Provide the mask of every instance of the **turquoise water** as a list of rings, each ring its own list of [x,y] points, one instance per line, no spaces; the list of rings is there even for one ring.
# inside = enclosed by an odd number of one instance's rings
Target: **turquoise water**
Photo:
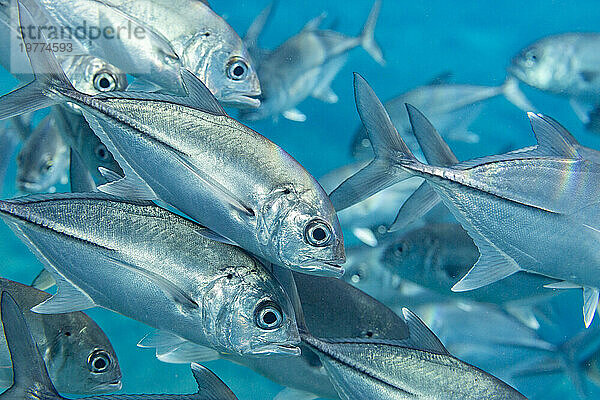
[[[268,120],[249,124],[253,128],[285,149],[317,177],[336,167],[351,161],[349,147],[352,137],[360,122],[354,106],[351,72],[358,71],[367,79],[381,99],[388,99],[427,82],[444,71],[452,72],[454,82],[487,85],[499,85],[505,80],[505,69],[510,59],[518,50],[542,36],[569,31],[595,31],[600,17],[600,4],[596,1],[449,1],[445,0],[411,1],[384,0],[376,32],[377,39],[385,54],[388,66],[380,67],[361,49],[354,50],[332,86],[341,100],[332,106],[310,98],[297,107],[309,118],[304,124],[281,119],[275,124]],[[104,310],[92,310],[88,313],[103,327],[116,349],[123,374],[123,392],[145,392],[181,393],[196,391],[188,365],[171,365],[157,361],[152,350],[138,349],[135,344],[152,329],[132,320]],[[280,2],[270,24],[262,37],[262,47],[272,48],[301,29],[305,22],[324,11],[328,12],[327,24],[346,34],[358,34],[371,5],[369,1],[348,0],[338,1],[290,1]],[[515,148],[535,144],[526,115],[501,98],[489,101],[470,129],[480,135],[482,141],[475,145],[457,143],[452,145],[459,159],[492,154],[509,146]],[[225,381],[240,399],[272,399],[282,388],[247,369],[224,361],[214,361],[205,364]],[[2,276],[29,284],[42,267],[22,243],[2,224],[0,228],[0,253],[2,261]],[[586,146],[600,149],[600,136],[585,131],[564,99],[524,88],[528,97],[540,110],[561,122]],[[250,23],[268,2],[211,0],[211,5],[242,35]],[[565,379],[555,376],[548,378],[528,381],[518,388],[528,395],[546,399],[563,397],[574,392]],[[558,340],[581,329],[579,293],[569,302],[572,318],[565,318],[564,331],[549,333]],[[17,83],[6,71],[0,77],[0,92],[5,93]],[[14,190],[14,166],[8,175],[7,194]]]

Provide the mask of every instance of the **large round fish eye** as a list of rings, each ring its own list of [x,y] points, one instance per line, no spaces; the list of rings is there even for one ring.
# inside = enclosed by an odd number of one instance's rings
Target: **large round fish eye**
[[[100,160],[105,161],[109,158],[109,153],[107,149],[104,144],[100,143],[95,149],[95,153],[96,157]]]
[[[329,244],[331,240],[332,236],[332,229],[326,221],[319,219],[313,219],[307,223],[304,232],[304,238],[307,243],[314,246],[319,247],[325,246]]]
[[[91,372],[98,373],[102,373],[107,371],[110,366],[111,362],[110,355],[106,351],[97,349],[90,354],[88,358],[88,368]]]
[[[255,322],[258,327],[262,329],[269,330],[277,329],[282,325],[283,321],[283,315],[280,309],[274,303],[270,302],[263,302],[258,305],[255,312]]]
[[[117,78],[110,72],[106,70],[101,70],[94,75],[93,82],[95,89],[101,92],[105,92],[114,91],[117,87]]]
[[[227,64],[227,75],[230,79],[235,80],[241,80],[245,78],[247,74],[249,68],[246,62],[239,58],[234,58]]]

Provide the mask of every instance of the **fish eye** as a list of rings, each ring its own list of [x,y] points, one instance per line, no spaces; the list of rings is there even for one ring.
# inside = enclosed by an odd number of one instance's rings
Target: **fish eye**
[[[48,160],[42,165],[41,169],[42,173],[47,173],[51,171],[53,167],[53,162],[52,160]]]
[[[100,143],[96,148],[95,150],[95,154],[97,158],[103,161],[106,161],[109,157],[108,155],[109,153],[107,149],[104,144]]]
[[[408,246],[404,243],[400,243],[394,250],[394,255],[397,257],[402,257],[408,248]]]
[[[227,66],[227,75],[230,79],[235,80],[241,80],[245,78],[247,74],[249,67],[244,60],[237,58],[233,58]]]
[[[319,219],[313,219],[307,223],[304,232],[304,238],[307,243],[314,246],[319,247],[325,246],[329,244],[331,240],[332,236],[332,229],[326,221]]]
[[[538,61],[538,56],[536,51],[532,49],[532,50],[527,51],[525,54],[525,60],[528,66],[529,64],[530,66],[534,64]]]
[[[95,74],[93,80],[93,84],[95,89],[101,92],[107,92],[116,90],[117,86],[117,79],[110,71],[102,70]]]
[[[351,275],[350,279],[352,283],[357,284],[366,278],[365,269],[362,265]]]
[[[102,350],[95,350],[88,356],[88,369],[92,372],[97,373],[101,373],[107,371],[110,366],[111,362],[111,357],[106,351]]]
[[[262,329],[269,330],[273,330],[278,328],[282,325],[283,321],[283,316],[281,310],[274,303],[270,302],[263,302],[256,308],[255,315],[255,322],[258,327]]]

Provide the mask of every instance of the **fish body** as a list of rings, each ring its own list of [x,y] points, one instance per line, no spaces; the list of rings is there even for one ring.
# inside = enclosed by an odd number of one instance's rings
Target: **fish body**
[[[24,311],[24,316],[44,360],[47,369],[57,389],[63,392],[76,394],[112,392],[121,389],[121,372],[116,354],[109,340],[101,329],[92,319],[82,312],[48,315],[32,313],[29,309],[51,297],[48,293],[0,277],[0,292],[10,293]],[[12,383],[11,359],[3,333],[0,338],[0,385],[7,387]]]
[[[14,379],[10,388],[0,395],[0,399],[15,400],[27,398],[41,398],[51,400],[62,400],[67,399],[59,394],[49,375],[38,347],[26,319],[17,303],[8,291],[2,291],[1,315],[4,332],[10,355]],[[108,400],[119,400],[137,398],[157,400],[233,400],[237,399],[231,391],[219,378],[206,368],[198,364],[191,364],[192,372],[198,386],[198,392],[194,394],[173,395],[169,394],[153,394],[125,395],[119,394],[88,397],[81,397],[89,400],[101,398]]]
[[[155,30],[168,39],[175,51],[181,58],[183,66],[193,72],[210,90],[220,102],[239,107],[257,107],[261,102],[255,97],[261,94],[261,90],[259,80],[247,50],[241,39],[228,23],[203,2],[194,0],[108,0],[108,3]]]
[[[0,192],[2,192],[7,179],[7,172],[12,160],[17,147],[20,141],[17,131],[12,125],[11,121],[5,121],[0,126]]]
[[[331,88],[331,83],[346,61],[349,51],[362,45],[376,61],[383,63],[383,57],[373,38],[374,30],[380,7],[380,1],[376,1],[360,36],[350,37],[335,31],[318,29],[323,16],[311,20],[300,32],[283,43],[279,47],[260,59],[258,70],[262,91],[260,107],[243,111],[239,116],[244,119],[258,120],[283,114],[286,118],[302,122],[307,118],[296,109],[297,105],[311,95],[328,103],[336,103],[338,98]]]
[[[15,101],[14,106],[6,107],[2,117],[6,118],[29,110],[67,101],[80,106],[91,127],[115,158],[125,174],[125,178],[100,186],[100,190],[117,196],[163,200],[218,234],[222,240],[231,241],[253,253],[279,265],[307,272],[339,276],[344,270],[336,264],[344,261],[343,237],[337,216],[328,197],[316,181],[298,162],[269,140],[228,116],[207,88],[190,72],[184,71],[183,77],[190,93],[188,97],[126,92],[92,97],[74,90],[51,55],[30,53],[34,71],[48,67],[54,72],[25,87],[25,91],[40,89],[30,108],[24,107],[18,91],[9,94],[8,103]]]
[[[520,272],[492,284],[470,291],[455,293],[451,289],[469,270],[479,257],[479,251],[465,230],[458,224],[431,224],[395,237],[386,247],[381,257],[382,264],[394,275],[401,279],[407,279],[440,294],[456,299],[460,298],[499,305],[524,301],[543,300],[557,293],[543,286],[557,281],[538,275]]]
[[[18,190],[25,192],[33,193],[45,191],[60,183],[66,183],[69,154],[69,148],[63,139],[56,126],[52,117],[47,115],[36,127],[26,140],[20,150],[16,158],[17,164],[17,170],[16,185]]]
[[[404,314],[408,324],[411,336],[403,341],[391,341],[372,339],[318,339],[310,335],[303,334],[302,338],[319,356],[341,398],[347,400],[370,399],[374,398],[385,399],[526,399],[519,392],[495,377],[450,355],[436,337],[415,315],[404,309]]]
[[[207,239],[202,234],[203,228],[197,224],[148,202],[136,202],[116,199],[102,194],[72,194],[35,198],[23,198],[2,203],[2,218],[39,258],[58,283],[57,295],[32,309],[36,312],[51,313],[79,310],[99,306],[130,317],[158,329],[169,331],[187,341],[216,350],[244,354],[286,353],[296,355],[297,332],[287,296],[268,271],[239,248]],[[276,318],[265,325],[259,316],[266,313]]]

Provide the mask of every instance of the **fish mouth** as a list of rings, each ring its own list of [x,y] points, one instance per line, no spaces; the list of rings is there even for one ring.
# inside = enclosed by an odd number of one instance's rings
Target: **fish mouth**
[[[338,278],[344,275],[345,271],[343,267],[335,263],[318,260],[311,260],[305,265],[298,266],[298,272],[308,273],[312,275],[315,275],[327,277],[333,277]],[[345,261],[345,259],[340,261]]]
[[[122,389],[122,382],[119,380],[118,380],[106,383],[102,383],[92,388],[93,392],[103,393],[114,392]]]
[[[261,105],[261,101],[258,97],[260,96],[260,92],[257,94],[243,95],[241,94],[229,95],[222,98],[221,101],[227,105],[232,107],[239,108],[249,108],[256,109]]]
[[[42,190],[42,186],[40,184],[33,182],[25,180],[17,180],[16,185],[18,190],[24,192],[33,192],[40,191]]]
[[[250,355],[262,356],[267,355],[277,355],[298,356],[301,354],[301,350],[298,346],[287,344],[271,344],[267,345],[261,346],[250,351]]]

